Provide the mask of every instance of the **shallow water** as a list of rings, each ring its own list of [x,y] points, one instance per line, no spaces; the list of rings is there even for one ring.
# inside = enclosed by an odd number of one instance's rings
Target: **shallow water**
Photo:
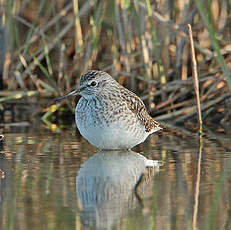
[[[38,129],[28,127],[24,128],[6,129],[4,142],[0,144],[0,168],[5,174],[0,180],[0,229],[34,230],[40,229],[154,229],[231,229],[231,156],[230,137],[220,134],[208,133],[200,140],[198,136],[184,130],[172,129],[150,137],[145,143],[128,152],[117,151],[111,152],[99,152],[73,131],[64,131],[60,133],[53,133],[42,128]],[[145,167],[153,162],[146,159],[154,160],[155,167]]]

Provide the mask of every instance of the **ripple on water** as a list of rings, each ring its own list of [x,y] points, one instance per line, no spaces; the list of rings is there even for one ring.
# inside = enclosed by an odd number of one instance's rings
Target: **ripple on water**
[[[77,137],[69,132],[65,132],[58,134],[40,130],[36,133],[27,129],[27,132],[5,133],[4,143],[0,144],[0,170],[5,171],[5,177],[0,179],[0,205],[4,211],[3,220],[0,225],[0,229],[8,229],[10,219],[14,226],[24,226],[17,229],[47,229],[51,226],[58,226],[61,222],[66,229],[72,229],[81,224],[84,230],[86,225],[97,223],[99,227],[109,224],[126,229],[168,229],[178,225],[190,229],[192,225],[192,218],[194,211],[195,198],[198,194],[198,214],[197,223],[198,229],[203,229],[207,223],[212,221],[213,226],[221,226],[226,221],[222,217],[229,216],[229,205],[231,201],[231,171],[231,155],[229,138],[222,136],[203,137],[203,145],[200,149],[200,142],[197,135],[177,130],[165,132],[160,135],[151,135],[145,143],[136,147],[135,152],[143,152],[144,157],[135,153],[134,157],[140,156],[140,160],[128,162],[129,158],[124,154],[117,157],[111,153],[107,155],[111,160],[104,158],[97,160],[97,150],[81,138]],[[138,178],[138,165],[146,158],[150,160],[161,160],[163,164],[158,173],[151,174],[146,170],[137,194],[135,194],[133,180]],[[83,170],[90,160],[90,176],[83,176]],[[82,176],[86,183],[79,187],[76,178]],[[103,173],[101,179],[95,179],[99,172]],[[210,213],[216,214],[216,218],[210,219]],[[89,189],[89,185],[96,185],[95,189]],[[129,176],[129,172],[134,172],[133,176]],[[120,187],[119,192],[114,189]],[[199,152],[201,157],[199,162]],[[105,192],[100,194],[100,190]],[[90,200],[94,203],[89,204]]]

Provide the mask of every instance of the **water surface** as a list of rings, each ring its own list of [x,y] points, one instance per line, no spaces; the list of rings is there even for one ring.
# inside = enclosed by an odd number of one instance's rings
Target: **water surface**
[[[56,133],[40,128],[36,129],[28,127],[21,129],[6,129],[4,142],[0,144],[0,168],[5,174],[0,180],[0,229],[34,230],[47,229],[175,229],[231,229],[231,176],[230,137],[220,134],[208,133],[200,140],[198,136],[181,129],[172,129],[157,135],[152,135],[147,141],[128,152],[119,151],[109,152],[100,152],[72,131],[64,131]],[[145,167],[153,162],[146,159],[154,160],[155,167]]]

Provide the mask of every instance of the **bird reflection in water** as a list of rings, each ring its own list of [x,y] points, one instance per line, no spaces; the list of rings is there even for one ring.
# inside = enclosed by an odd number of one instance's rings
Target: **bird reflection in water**
[[[78,173],[76,180],[76,188],[81,207],[80,208],[81,211],[80,216],[82,224],[87,227],[94,227],[98,229],[111,227],[120,223],[120,219],[126,215],[129,210],[134,210],[140,203],[142,206],[142,200],[140,194],[145,195],[146,187],[151,180],[143,180],[145,175],[150,177],[150,173],[147,174],[147,168],[151,169],[152,175],[159,171],[160,162],[158,161],[149,160],[143,156],[133,151],[123,151],[99,151],[82,165]]]

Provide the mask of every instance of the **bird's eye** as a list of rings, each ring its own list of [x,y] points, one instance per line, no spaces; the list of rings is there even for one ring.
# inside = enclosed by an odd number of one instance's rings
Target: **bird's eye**
[[[96,81],[92,81],[90,84],[90,86],[96,86],[97,84],[97,82]]]

